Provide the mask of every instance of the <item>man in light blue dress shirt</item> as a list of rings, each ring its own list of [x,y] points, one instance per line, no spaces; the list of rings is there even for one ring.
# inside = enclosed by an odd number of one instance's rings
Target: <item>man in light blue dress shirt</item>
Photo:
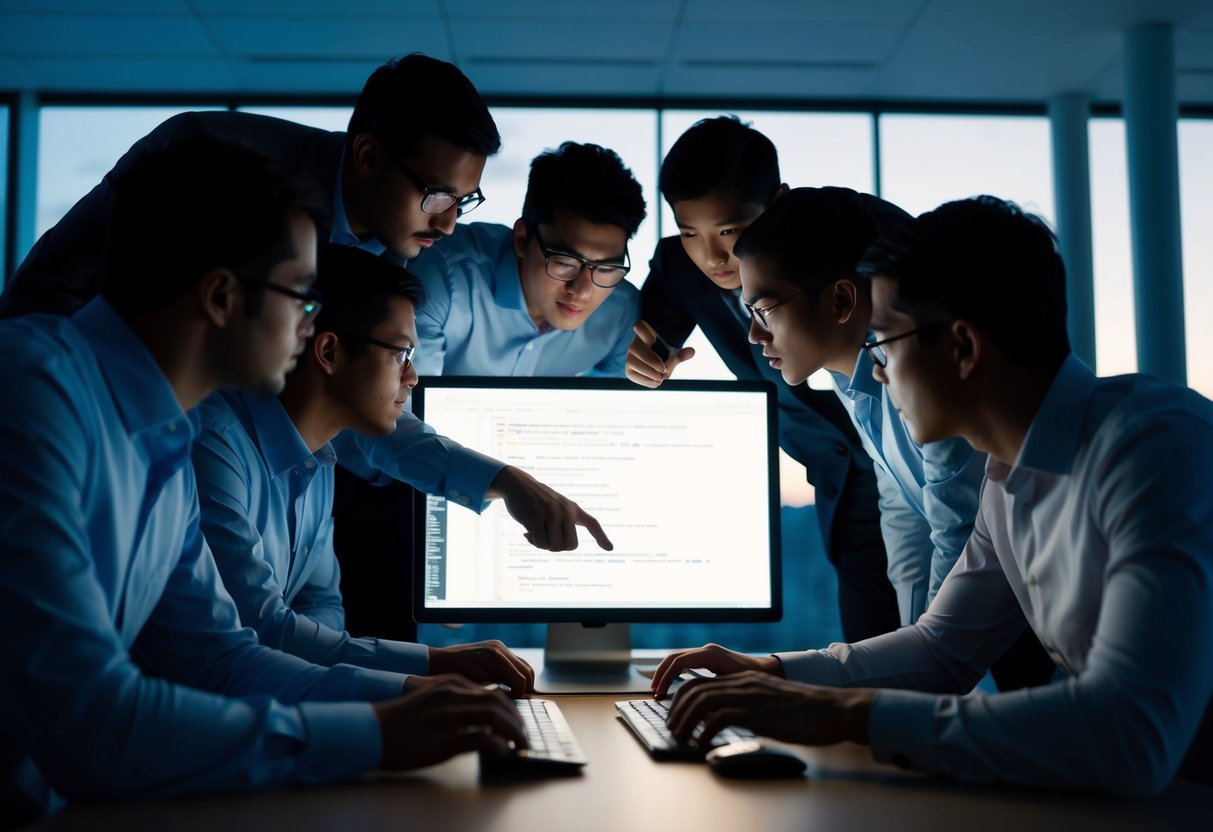
[[[760,668],[680,690],[670,715],[671,730],[683,737],[704,717],[712,734],[726,721],[793,742],[826,743],[848,740],[870,744],[875,759],[973,782],[1005,781],[1030,786],[1129,795],[1157,794],[1178,775],[1213,784],[1213,664],[1207,660],[1213,629],[1213,404],[1190,389],[1146,374],[1100,379],[1071,353],[1066,328],[1065,276],[1055,239],[1043,221],[991,196],[945,204],[907,224],[869,249],[859,270],[872,280],[872,370],[921,444],[959,435],[988,456],[981,503],[972,536],[931,607],[915,625],[873,639],[760,659]],[[1066,676],[1052,684],[992,695],[971,691],[992,660],[1030,627]]]
[[[475,681],[504,683],[519,697],[533,688],[533,670],[497,641],[441,648],[351,635],[346,631],[339,567],[333,544],[333,467],[337,458],[330,441],[343,429],[371,435],[391,433],[417,377],[414,362],[417,339],[414,317],[424,293],[415,278],[398,266],[355,248],[327,244],[320,246],[318,289],[325,299],[304,354],[279,397],[234,391],[216,392],[200,406],[202,433],[192,453],[200,494],[202,528],[227,591],[232,595],[243,623],[254,628],[261,643],[326,666],[342,663],[409,674],[459,673]],[[410,598],[397,600],[397,615],[408,617]]]
[[[316,226],[284,175],[251,150],[189,142],[167,152],[150,154],[117,179],[107,276],[101,295],[71,317],[34,315],[0,323],[0,347],[15,396],[0,412],[0,658],[6,674],[0,689],[0,811],[7,820],[36,816],[73,798],[102,798],[258,788],[345,778],[378,767],[422,766],[481,744],[496,748],[521,737],[520,722],[507,697],[453,677],[400,699],[402,675],[347,665],[323,668],[260,645],[252,631],[242,628],[199,527],[197,492],[188,453],[199,428],[193,406],[220,386],[276,393],[301,350],[318,299],[313,290]],[[431,743],[416,743],[417,731],[445,725]],[[495,738],[481,730],[459,734],[458,725],[491,725]]]
[[[615,152],[595,145],[566,142],[555,150],[542,153],[533,160],[521,217],[512,226],[478,223],[456,227],[449,240],[422,255],[409,266],[426,288],[427,302],[416,315],[419,336],[418,371],[421,375],[555,376],[623,376],[632,329],[639,317],[639,290],[625,279],[630,266],[627,244],[646,215],[640,186]]]

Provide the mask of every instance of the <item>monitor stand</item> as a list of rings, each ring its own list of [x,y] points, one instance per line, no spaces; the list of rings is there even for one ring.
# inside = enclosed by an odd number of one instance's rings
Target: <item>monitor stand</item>
[[[640,673],[633,661],[629,624],[609,624],[553,623],[548,625],[547,638],[541,667],[536,667],[535,689],[538,694],[551,693],[610,693],[649,694],[650,678]]]

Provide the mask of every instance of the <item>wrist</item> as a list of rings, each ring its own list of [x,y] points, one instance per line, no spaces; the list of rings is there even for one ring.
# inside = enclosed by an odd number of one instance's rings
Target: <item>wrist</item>
[[[848,727],[848,737],[851,741],[865,745],[869,745],[869,726],[872,708],[876,694],[876,690],[868,689],[857,689],[848,692],[844,702],[845,720]]]

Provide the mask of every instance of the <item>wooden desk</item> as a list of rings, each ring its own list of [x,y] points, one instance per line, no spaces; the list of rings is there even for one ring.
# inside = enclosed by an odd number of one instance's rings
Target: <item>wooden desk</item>
[[[525,832],[609,832],[690,830],[744,832],[775,830],[918,830],[944,832],[966,829],[1015,832],[1208,828],[1213,815],[1213,789],[1179,782],[1157,799],[1135,800],[1059,795],[1008,788],[978,788],[910,774],[872,762],[866,747],[845,745],[822,749],[798,748],[811,766],[805,779],[786,781],[729,781],[718,778],[700,763],[654,763],[614,715],[615,696],[555,696],[590,761],[580,776],[500,784],[479,782],[477,758],[469,754],[410,775],[385,775],[346,785],[245,795],[223,795],[170,800],[75,806],[34,826],[38,831],[103,829],[226,832],[285,830],[415,830]]]

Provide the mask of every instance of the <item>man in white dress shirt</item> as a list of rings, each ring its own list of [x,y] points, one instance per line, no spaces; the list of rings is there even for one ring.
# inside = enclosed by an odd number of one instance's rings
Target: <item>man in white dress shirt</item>
[[[738,662],[723,678],[687,686],[675,700],[669,723],[676,736],[690,737],[701,719],[709,735],[733,723],[788,741],[819,744],[848,740],[870,744],[875,759],[975,782],[1002,781],[1040,787],[1138,795],[1160,792],[1177,775],[1213,783],[1213,664],[1208,660],[1213,618],[1213,404],[1188,388],[1145,374],[1100,379],[1071,353],[1066,332],[1064,270],[1053,235],[1042,221],[990,196],[946,204],[906,224],[868,250],[859,271],[872,279],[873,376],[884,385],[918,443],[959,435],[990,456],[974,533],[929,610],[912,626],[865,641]],[[1026,627],[1032,628],[1066,677],[1048,685],[992,695],[972,691],[990,663]],[[660,673],[701,664],[701,650],[672,655]]]

